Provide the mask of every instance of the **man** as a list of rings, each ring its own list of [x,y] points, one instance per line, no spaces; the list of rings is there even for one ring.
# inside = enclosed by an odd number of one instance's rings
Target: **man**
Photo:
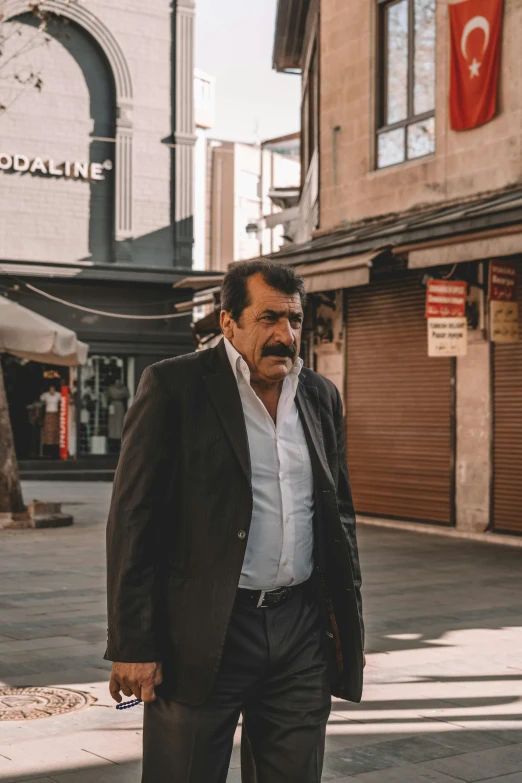
[[[146,370],[126,420],[108,524],[108,659],[114,660],[110,688],[114,700],[133,695],[145,701],[143,783],[225,783],[236,727],[242,712],[257,783],[319,783],[332,693],[356,702],[362,697],[363,630],[355,520],[346,465],[342,405],[334,384],[305,368],[299,356],[305,300],[304,283],[291,268],[262,260],[235,264],[223,281],[221,323],[224,338],[215,349],[160,362]]]

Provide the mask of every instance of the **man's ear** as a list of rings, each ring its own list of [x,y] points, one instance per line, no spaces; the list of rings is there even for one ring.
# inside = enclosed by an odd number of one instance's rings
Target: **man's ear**
[[[220,314],[220,325],[223,333],[226,338],[232,339],[234,332],[234,322],[229,311],[222,310]]]

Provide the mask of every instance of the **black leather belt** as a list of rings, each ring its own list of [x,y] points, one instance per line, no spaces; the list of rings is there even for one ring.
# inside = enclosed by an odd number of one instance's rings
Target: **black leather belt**
[[[251,590],[247,589],[239,588],[236,595],[236,600],[241,603],[246,604],[260,608],[272,608],[283,605],[292,596],[306,588],[307,582],[295,586],[283,587],[270,591]]]

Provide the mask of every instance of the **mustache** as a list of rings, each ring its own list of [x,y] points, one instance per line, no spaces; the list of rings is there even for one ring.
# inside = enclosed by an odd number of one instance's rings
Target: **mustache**
[[[276,344],[272,345],[265,345],[262,350],[262,356],[264,357],[273,356],[294,359],[297,353],[297,349],[295,345]]]

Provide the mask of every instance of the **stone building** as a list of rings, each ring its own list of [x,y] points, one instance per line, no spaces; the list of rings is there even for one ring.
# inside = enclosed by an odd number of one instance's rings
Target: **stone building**
[[[225,271],[230,263],[251,258],[276,251],[289,240],[288,233],[293,217],[282,215],[283,209],[299,196],[300,162],[295,150],[299,148],[299,138],[294,134],[283,139],[271,140],[258,144],[209,140],[208,145],[207,244],[206,265],[208,270]]]
[[[147,320],[143,316],[173,315],[176,302],[188,297],[182,290],[172,288],[191,269],[193,237],[193,148],[194,144],[193,75],[194,0],[152,0],[145,4],[127,0],[44,1],[4,0],[0,4],[0,22],[2,78],[0,86],[0,281],[4,294],[72,329],[91,346],[88,364],[78,372],[3,358],[17,452],[23,462],[57,454],[44,452],[39,431],[37,402],[50,385],[71,387],[69,454],[85,469],[85,458],[96,457],[98,461],[89,463],[94,471],[112,463],[118,451],[122,415],[145,367],[155,360],[193,350],[188,317]],[[106,317],[97,311],[138,316],[134,319]],[[85,307],[78,310],[55,299]]]
[[[500,68],[496,114],[490,122],[466,131],[451,130],[449,112],[450,72],[449,0],[303,0],[279,0],[274,45],[274,68],[302,75],[302,168],[299,241],[272,256],[297,266],[306,279],[311,296],[307,338],[308,362],[337,383],[345,402],[348,451],[356,508],[366,515],[434,522],[470,531],[522,532],[522,343],[495,340],[489,280],[494,264],[506,264],[516,277],[519,300],[522,293],[522,134],[522,51],[519,44],[522,8],[518,0],[505,0],[500,42]],[[457,357],[428,357],[426,287],[431,279],[466,283],[467,352]],[[470,57],[470,79],[475,76],[491,42],[491,22],[475,21],[471,0],[463,0],[471,12],[465,40],[458,48]]]

